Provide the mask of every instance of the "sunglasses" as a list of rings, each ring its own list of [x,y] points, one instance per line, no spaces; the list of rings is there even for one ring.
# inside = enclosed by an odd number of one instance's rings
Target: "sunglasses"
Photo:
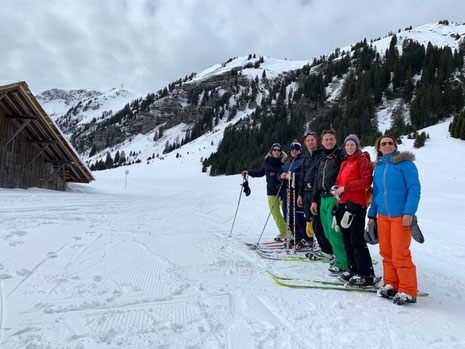
[[[381,142],[380,144],[381,146],[385,146],[389,145],[390,146],[394,145],[394,142],[390,141],[385,141],[387,142]]]
[[[305,131],[304,136],[304,138],[310,135],[314,136],[315,135],[317,134],[313,131]]]
[[[272,150],[272,151],[281,152],[281,149],[277,148],[273,149]]]

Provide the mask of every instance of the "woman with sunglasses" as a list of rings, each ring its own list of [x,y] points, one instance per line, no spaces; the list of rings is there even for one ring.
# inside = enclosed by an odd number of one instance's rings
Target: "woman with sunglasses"
[[[413,162],[415,158],[411,152],[397,152],[397,145],[393,137],[385,135],[376,140],[375,147],[377,154],[377,164],[374,175],[373,192],[373,199],[368,215],[370,224],[377,223],[380,248],[380,253],[383,258],[384,285],[379,289],[378,294],[385,298],[393,298],[394,303],[400,305],[416,302],[417,288],[416,268],[412,261],[409,247],[412,239],[410,228],[419,203],[421,190],[417,168]]]
[[[261,169],[257,171],[250,171],[244,170],[240,173],[244,178],[248,175],[253,178],[266,176],[268,204],[274,220],[278,229],[279,233],[276,239],[277,241],[284,240],[286,236],[286,224],[280,209],[282,206],[282,201],[278,192],[280,188],[280,182],[277,176],[282,166],[287,160],[287,154],[282,151],[282,146],[278,143],[274,143],[269,151],[266,155]],[[283,188],[280,192],[284,192]]]

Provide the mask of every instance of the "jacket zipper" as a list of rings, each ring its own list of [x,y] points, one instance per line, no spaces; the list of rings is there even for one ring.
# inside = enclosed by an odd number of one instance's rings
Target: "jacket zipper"
[[[385,205],[387,213],[388,213],[388,217],[390,217],[390,214],[388,206],[387,196],[386,179],[386,174],[389,162],[386,158],[386,165],[383,176],[384,194]]]
[[[322,189],[323,188],[326,192],[327,190],[325,186],[325,173],[328,161],[328,159],[326,159],[323,171]]]

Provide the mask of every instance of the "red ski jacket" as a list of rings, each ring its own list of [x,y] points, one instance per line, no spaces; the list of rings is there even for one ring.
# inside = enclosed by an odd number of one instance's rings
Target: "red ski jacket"
[[[345,190],[342,197],[338,202],[342,204],[347,201],[367,207],[368,204],[367,199],[367,190],[371,187],[373,180],[373,168],[370,161],[369,153],[365,152],[363,153],[359,150],[347,158],[341,165],[339,173],[336,182],[336,186],[340,187],[344,186]]]

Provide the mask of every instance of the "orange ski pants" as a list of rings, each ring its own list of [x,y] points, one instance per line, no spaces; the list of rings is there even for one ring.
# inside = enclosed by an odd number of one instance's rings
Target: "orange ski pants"
[[[416,268],[412,261],[411,254],[409,249],[411,242],[411,236],[410,227],[406,226],[402,226],[403,217],[388,217],[378,214],[377,221],[380,249],[380,253],[383,258],[384,280],[384,285],[390,284],[399,291],[415,297],[417,296],[417,285]]]

